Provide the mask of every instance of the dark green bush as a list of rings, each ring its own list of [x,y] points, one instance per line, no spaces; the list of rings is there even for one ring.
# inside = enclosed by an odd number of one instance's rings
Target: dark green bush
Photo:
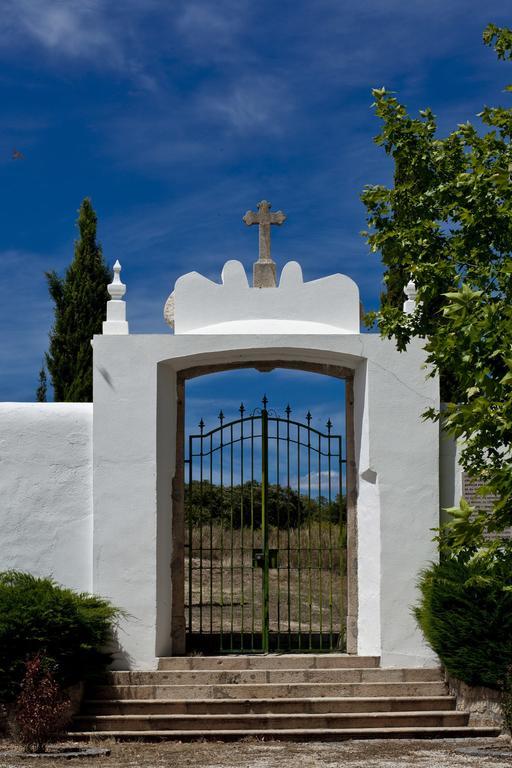
[[[104,599],[86,594],[79,594],[70,589],[61,587],[49,578],[38,578],[26,573],[7,571],[0,574],[0,701],[12,701],[17,697],[25,671],[25,660],[41,653],[51,662],[55,664],[56,678],[60,685],[67,686],[92,677],[101,672],[111,660],[111,655],[102,649],[112,641],[112,630],[121,612]]]
[[[421,573],[419,585],[422,597],[419,605],[414,610],[416,618],[430,646],[437,653],[449,674],[470,685],[481,685],[502,690],[512,661],[512,552],[508,550],[480,558],[467,555],[447,556]]]

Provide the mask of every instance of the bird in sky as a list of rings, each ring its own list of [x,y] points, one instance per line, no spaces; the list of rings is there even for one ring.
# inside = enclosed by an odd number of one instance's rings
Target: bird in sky
[[[19,160],[24,159],[24,157],[23,153],[15,148],[14,148],[12,152],[12,159],[15,160]]]

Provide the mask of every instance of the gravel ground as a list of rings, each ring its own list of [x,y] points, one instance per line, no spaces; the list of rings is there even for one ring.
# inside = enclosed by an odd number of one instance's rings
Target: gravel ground
[[[85,768],[154,768],[167,767],[186,768],[190,766],[197,768],[397,768],[407,766],[422,768],[462,768],[466,766],[492,766],[496,768],[512,768],[512,747],[505,739],[441,740],[434,741],[410,740],[353,741],[333,743],[310,742],[306,743],[268,742],[249,739],[241,742],[229,743],[210,742],[182,743],[164,742],[159,744],[99,742],[95,746],[111,748],[111,756],[65,760],[48,757],[28,760],[16,754],[14,744],[0,741],[0,768],[14,768],[32,766],[39,768],[74,763]],[[488,754],[480,755],[461,754],[460,750],[481,750]],[[510,756],[495,757],[488,753],[495,750]],[[64,745],[69,748],[70,741]]]

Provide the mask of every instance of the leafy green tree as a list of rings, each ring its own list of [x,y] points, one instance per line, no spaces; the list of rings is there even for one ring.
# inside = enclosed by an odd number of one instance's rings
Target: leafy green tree
[[[39,373],[39,383],[38,387],[36,391],[36,398],[37,402],[47,402],[47,380],[46,371],[44,362]]]
[[[50,295],[54,302],[55,322],[50,335],[50,347],[46,356],[47,366],[51,376],[56,401],[92,402],[92,350],[90,342],[94,334],[100,333],[105,314],[105,309],[108,298],[107,286],[111,281],[111,274],[103,259],[101,247],[96,241],[97,218],[90,199],[84,198],[79,210],[78,226],[80,237],[75,243],[74,258],[64,277],[60,277],[53,271],[46,273]]]
[[[430,109],[421,110],[419,117],[412,117],[394,95],[384,89],[373,90],[377,115],[383,123],[376,140],[395,161],[395,167],[407,171],[396,173],[394,188],[378,185],[365,187],[362,197],[367,209],[369,231],[365,233],[372,251],[380,252],[386,269],[385,280],[389,286],[398,274],[403,285],[410,274],[417,285],[419,305],[414,316],[405,316],[398,301],[382,301],[380,311],[369,316],[369,323],[376,321],[383,335],[396,340],[398,349],[404,350],[413,336],[423,337],[431,373],[441,375],[443,397],[448,403],[442,415],[429,410],[430,418],[442,419],[443,427],[463,444],[461,465],[471,475],[485,479],[485,491],[495,493],[499,499],[491,513],[477,513],[464,503],[455,513],[442,541],[457,549],[484,544],[484,533],[499,532],[512,524],[512,109],[508,107],[485,107],[479,115],[484,126],[478,130],[468,121],[444,138],[438,138],[436,120]],[[512,59],[512,30],[489,25],[484,32],[484,43],[493,45],[500,60]],[[487,546],[498,547],[498,541]]]

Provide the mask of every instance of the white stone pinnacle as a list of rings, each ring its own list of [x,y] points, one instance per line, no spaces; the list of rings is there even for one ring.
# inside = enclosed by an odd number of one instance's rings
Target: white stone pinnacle
[[[407,297],[407,299],[403,305],[403,309],[404,313],[408,315],[412,315],[416,311],[417,305],[416,299],[417,297],[417,293],[416,286],[414,282],[411,278],[407,284],[404,289],[404,293]]]
[[[116,260],[113,269],[114,273],[113,282],[107,286],[108,293],[110,294],[111,298],[115,300],[120,299],[125,295],[126,291],[126,285],[122,283],[120,277],[120,273],[122,268],[119,260]]]
[[[121,282],[120,273],[122,268],[118,259],[113,266],[114,275],[112,283],[107,286],[107,290],[111,298],[107,303],[107,316],[102,328],[104,335],[125,335],[129,333],[128,324],[126,320],[126,304],[123,298],[126,292],[126,285]]]

